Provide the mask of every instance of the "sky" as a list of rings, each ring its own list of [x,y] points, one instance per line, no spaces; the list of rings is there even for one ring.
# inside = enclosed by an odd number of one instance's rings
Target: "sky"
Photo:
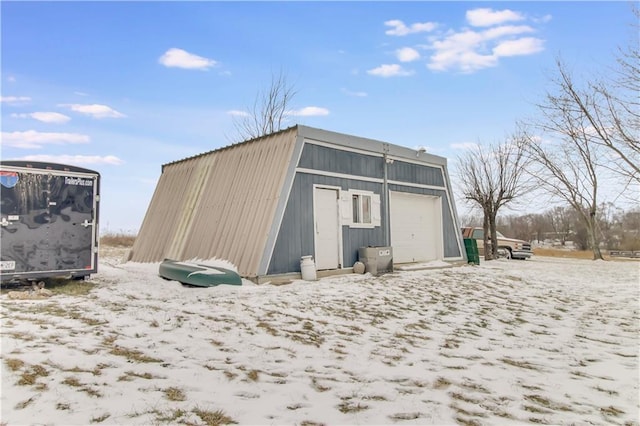
[[[515,128],[516,121],[535,116],[535,105],[548,89],[556,58],[561,57],[578,76],[607,71],[614,63],[616,50],[637,41],[630,2],[80,2],[0,2],[1,36],[2,160],[48,161],[89,168],[101,173],[100,231],[134,233],[139,229],[161,172],[161,165],[237,142],[235,123],[251,108],[258,93],[268,87],[273,76],[282,73],[295,92],[284,126],[299,124],[375,139],[444,156],[452,162],[469,145],[502,142]]]
[[[2,421],[9,425],[145,425],[208,424],[201,417],[219,411],[239,425],[368,425],[543,424],[638,425],[638,393],[638,261],[600,261],[539,257],[524,261],[495,260],[478,265],[397,272],[380,276],[351,274],[282,285],[253,285],[188,288],[158,277],[158,263],[122,263],[120,257],[103,253],[99,273],[92,276],[88,295],[56,295],[38,300],[15,299],[5,292],[0,298],[2,325],[1,395]]]

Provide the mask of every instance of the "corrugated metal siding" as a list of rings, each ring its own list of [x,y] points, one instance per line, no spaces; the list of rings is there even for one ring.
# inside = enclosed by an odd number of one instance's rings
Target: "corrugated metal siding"
[[[255,140],[239,144],[181,161],[165,165],[139,234],[132,251],[132,260],[140,262],[158,262],[167,257],[179,260],[220,258],[228,260],[237,266],[241,276],[255,276],[281,191],[283,181],[296,139],[296,127]]]

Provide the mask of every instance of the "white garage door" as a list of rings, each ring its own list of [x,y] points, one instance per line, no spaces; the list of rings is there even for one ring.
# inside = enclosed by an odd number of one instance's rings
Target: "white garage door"
[[[390,196],[390,220],[391,242],[393,249],[393,257],[395,263],[421,262],[442,259],[443,247],[441,203],[441,197],[397,192],[391,191]]]

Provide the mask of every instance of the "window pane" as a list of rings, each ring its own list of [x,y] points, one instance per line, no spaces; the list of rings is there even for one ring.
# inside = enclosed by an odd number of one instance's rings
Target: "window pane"
[[[361,196],[362,206],[362,213],[363,223],[371,223],[371,197],[369,196]]]
[[[352,222],[355,223],[360,223],[360,217],[359,200],[359,196],[357,195],[353,195],[352,197],[353,215]]]
[[[484,230],[474,230],[472,236],[473,239],[483,239],[484,232],[482,231]]]

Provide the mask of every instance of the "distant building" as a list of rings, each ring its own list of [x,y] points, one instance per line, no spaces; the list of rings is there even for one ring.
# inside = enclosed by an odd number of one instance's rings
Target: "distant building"
[[[368,246],[393,246],[394,263],[425,262],[435,260],[461,260],[466,259],[445,158],[383,142],[298,125],[275,133],[163,165],[160,178],[129,259],[136,262],[159,262],[167,258],[180,260],[220,258],[233,262],[242,276],[256,280],[267,276],[300,272],[301,256],[313,256],[318,270],[349,269],[358,259],[358,248]]]

